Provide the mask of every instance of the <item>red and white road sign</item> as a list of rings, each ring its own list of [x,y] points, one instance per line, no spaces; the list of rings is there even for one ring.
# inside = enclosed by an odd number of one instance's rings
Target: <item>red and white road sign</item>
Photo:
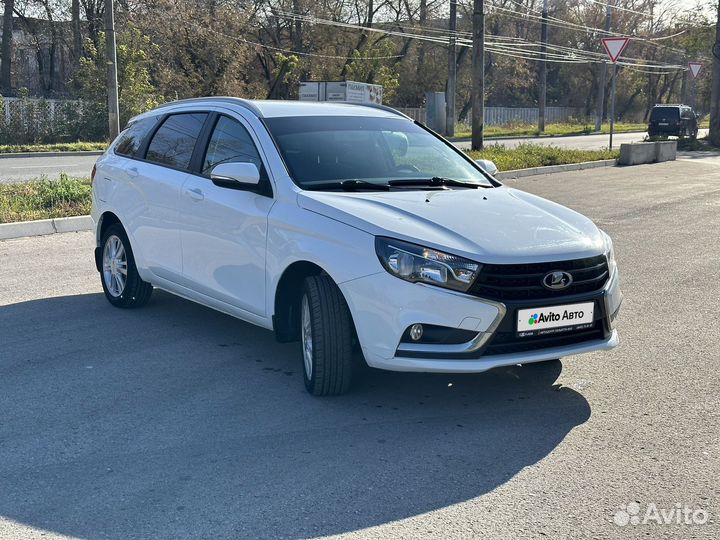
[[[701,70],[703,66],[703,64],[698,62],[690,62],[689,61],[688,66],[693,77],[695,79],[698,77]]]
[[[627,46],[629,42],[630,38],[624,37],[612,37],[610,38],[604,38],[601,40],[604,48],[613,63],[615,63]]]

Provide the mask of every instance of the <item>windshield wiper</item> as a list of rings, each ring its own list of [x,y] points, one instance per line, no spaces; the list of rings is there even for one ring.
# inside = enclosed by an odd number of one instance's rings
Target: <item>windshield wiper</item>
[[[387,184],[382,184],[356,179],[346,180],[336,182],[328,182],[305,186],[302,187],[307,190],[327,190],[340,189],[347,191],[367,190],[372,191],[388,191],[392,188]]]
[[[482,184],[477,184],[468,182],[464,182],[448,178],[435,176],[431,178],[407,179],[395,179],[388,182],[389,186],[403,186],[424,185],[441,187],[442,186],[450,186],[474,188],[489,187]]]

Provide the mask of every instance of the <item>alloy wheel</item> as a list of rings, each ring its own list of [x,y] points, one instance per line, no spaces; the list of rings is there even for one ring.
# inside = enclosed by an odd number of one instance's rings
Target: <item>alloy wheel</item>
[[[108,292],[114,297],[118,297],[122,295],[127,281],[127,274],[128,268],[126,251],[120,238],[116,235],[112,235],[107,238],[103,251],[103,278]]]

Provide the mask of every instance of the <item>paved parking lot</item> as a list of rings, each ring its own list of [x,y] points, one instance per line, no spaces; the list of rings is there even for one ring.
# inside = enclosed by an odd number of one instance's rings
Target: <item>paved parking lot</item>
[[[710,158],[628,168],[599,169],[530,178],[510,184],[559,201],[592,216],[614,238],[626,297],[620,322],[622,344],[617,350],[566,359],[560,368],[530,373],[521,367],[463,376],[368,372],[349,396],[314,399],[303,390],[298,346],[277,344],[268,332],[160,292],[146,308],[130,312],[114,309],[104,300],[92,260],[92,234],[83,232],[0,242],[0,538],[246,538],[304,538],[335,535],[351,538],[540,538],[716,538],[720,536],[720,369],[720,285],[720,160]],[[710,514],[706,524],[616,524],[613,518],[628,503],[642,518],[649,504],[667,512],[679,505]]]

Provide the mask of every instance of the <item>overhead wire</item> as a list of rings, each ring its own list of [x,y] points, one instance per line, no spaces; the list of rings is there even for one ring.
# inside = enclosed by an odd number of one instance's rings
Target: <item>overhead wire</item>
[[[439,29],[432,30],[440,35],[430,36],[420,33],[397,30],[392,30],[320,18],[312,15],[300,14],[285,10],[273,10],[273,15],[294,20],[299,20],[312,24],[318,24],[378,33],[409,39],[414,39],[448,45],[450,33]],[[510,37],[489,35],[490,40],[485,43],[488,51],[499,55],[530,60],[537,60],[542,59],[541,52],[527,48],[541,45],[539,43]],[[604,61],[604,53],[556,45],[546,44],[550,51],[547,55],[547,62],[568,63],[596,63]],[[688,69],[682,66],[663,63],[651,64],[643,59],[633,58],[626,58],[621,65],[641,67],[648,69]],[[456,38],[457,45],[467,47],[472,46],[472,40],[465,38]],[[496,39],[514,45],[510,48],[502,43],[496,43],[491,40]],[[552,54],[554,50],[559,54]],[[304,53],[310,55],[314,53]]]

